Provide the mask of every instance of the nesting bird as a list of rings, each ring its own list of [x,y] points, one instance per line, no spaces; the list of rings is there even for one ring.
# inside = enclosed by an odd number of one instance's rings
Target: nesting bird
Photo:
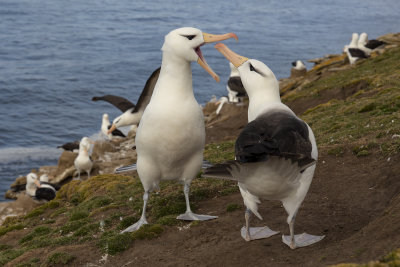
[[[384,41],[377,40],[373,39],[374,40],[368,40],[368,34],[364,32],[365,33],[361,33],[357,44],[359,49],[360,49],[369,57],[374,49],[378,49],[386,44]]]
[[[102,119],[101,131],[104,136],[110,140],[111,140],[116,137],[122,137],[122,138],[126,137],[120,130],[116,128],[112,131],[111,132],[109,131],[111,127],[108,114],[103,114]]]
[[[219,78],[207,64],[200,49],[202,45],[231,38],[237,39],[236,35],[231,33],[222,35],[215,35],[204,33],[198,29],[189,27],[184,27],[172,31],[166,35],[162,49],[162,62],[160,74],[150,101],[144,112],[136,134],[137,168],[138,174],[145,191],[143,197],[144,204],[140,220],[121,232],[130,232],[139,229],[142,225],[147,224],[146,215],[146,209],[149,193],[158,188],[160,180],[180,180],[184,185],[184,192],[186,203],[186,212],[176,218],[183,220],[207,220],[216,218],[216,216],[200,215],[196,214],[191,211],[189,200],[189,193],[191,181],[196,177],[202,165],[203,159],[203,151],[205,143],[205,128],[203,114],[200,106],[195,99],[192,84],[192,77],[191,62],[195,61],[201,66],[218,82]]]
[[[353,33],[352,35],[352,39],[350,44],[345,46],[343,50],[347,54],[349,61],[351,65],[355,64],[356,61],[361,58],[367,58],[368,56],[364,51],[358,48],[358,42],[359,36],[357,33]]]
[[[65,151],[69,151],[74,152],[75,150],[79,150],[79,143],[81,143],[77,140],[73,142],[69,142],[64,144],[60,146],[57,146],[57,148],[61,148],[65,150]]]
[[[235,145],[235,160],[221,164],[216,165],[205,170],[204,176],[211,177],[229,179],[237,181],[246,207],[245,218],[246,226],[242,228],[242,237],[247,241],[260,238],[265,238],[278,233],[266,227],[250,228],[249,224],[251,214],[255,214],[258,218],[263,219],[258,211],[259,199],[280,200],[288,214],[287,222],[290,230],[290,236],[282,235],[282,241],[293,249],[312,244],[321,240],[324,236],[315,236],[304,233],[300,235],[294,235],[294,223],[297,212],[307,193],[312,180],[318,155],[316,143],[312,130],[307,124],[296,116],[292,110],[280,101],[279,84],[273,73],[266,65],[259,61],[238,55],[221,43],[214,46],[231,62],[238,68],[244,86],[249,97],[248,123],[237,139]]]
[[[229,63],[229,64],[231,71],[230,76],[227,83],[228,98],[229,102],[235,102],[233,103],[241,102],[243,98],[247,96],[247,94],[243,86],[239,73],[237,69],[233,64]]]
[[[34,198],[38,200],[45,200],[49,201],[55,198],[56,194],[56,189],[54,185],[50,183],[49,182],[48,175],[44,174],[40,176],[39,181],[37,175],[34,173],[30,173],[27,175],[27,179],[26,190],[27,194]]]
[[[75,167],[78,172],[78,179],[80,180],[81,171],[85,171],[87,173],[88,177],[89,178],[90,178],[90,174],[93,164],[93,162],[89,154],[90,147],[93,142],[87,137],[83,137],[80,142],[79,147],[79,152],[77,157],[75,158],[74,163]]]
[[[302,61],[301,60],[297,60],[297,61],[292,62],[291,75],[290,77],[292,78],[297,77],[301,77],[306,75],[307,71],[306,67]]]

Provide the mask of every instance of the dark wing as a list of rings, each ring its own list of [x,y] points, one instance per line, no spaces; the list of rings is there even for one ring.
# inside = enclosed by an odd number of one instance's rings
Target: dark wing
[[[52,189],[48,188],[39,188],[36,190],[35,197],[38,199],[44,199],[49,201],[55,198],[56,194]]]
[[[231,173],[233,166],[238,166],[238,163],[234,161],[229,161],[227,162],[213,165],[205,169],[202,174],[202,177],[212,178],[223,179],[238,181],[236,177],[235,179]]]
[[[369,40],[365,46],[366,47],[373,50],[374,49],[378,47],[386,44],[386,42],[381,41],[373,39],[374,40]]]
[[[60,188],[60,186],[58,185],[46,182],[44,182],[40,181],[40,184],[46,184],[51,186],[56,190],[58,191]]]
[[[151,98],[156,84],[159,76],[161,67],[160,67],[154,71],[150,76],[147,81],[139,98],[137,102],[136,106],[132,112],[133,113],[140,111],[144,111],[150,101]]]
[[[362,49],[354,48],[349,48],[348,50],[350,54],[352,57],[361,58],[367,58],[367,56],[364,51],[360,50]]]
[[[240,77],[238,76],[233,76],[235,77],[230,77],[228,81],[228,85],[230,89],[231,90],[237,92],[238,92],[237,96],[246,96],[247,94],[245,89],[243,85]]]
[[[115,129],[111,134],[114,136],[126,137],[119,129]],[[112,125],[110,125],[106,128],[110,129]]]
[[[69,151],[73,151],[75,149],[79,149],[79,141],[73,141],[75,142],[71,142],[61,145],[63,146],[59,146],[56,148],[63,148],[65,150]]]
[[[98,101],[100,100],[108,102],[113,105],[117,108],[123,112],[124,112],[129,109],[135,107],[135,106],[133,103],[126,99],[122,97],[113,95],[105,95],[103,96],[98,97],[94,97],[93,96],[92,101]]]
[[[271,155],[290,159],[294,162],[298,162],[300,168],[316,161],[311,157],[312,145],[309,139],[309,133],[307,125],[301,120],[294,115],[286,111],[271,111],[258,117],[253,121],[248,124],[240,134],[235,145],[235,152],[236,160],[242,163],[267,161]]]

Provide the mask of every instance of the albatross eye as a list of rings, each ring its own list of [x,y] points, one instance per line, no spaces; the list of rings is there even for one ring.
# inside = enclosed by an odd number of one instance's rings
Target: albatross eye
[[[197,36],[195,35],[189,35],[185,36],[187,39],[191,40]]]
[[[250,66],[250,71],[254,71],[257,72],[253,66],[252,65],[251,63]]]

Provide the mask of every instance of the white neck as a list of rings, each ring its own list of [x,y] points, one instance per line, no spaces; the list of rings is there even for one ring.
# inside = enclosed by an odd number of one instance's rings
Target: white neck
[[[268,93],[265,89],[261,91],[259,90],[250,94],[248,94],[249,98],[248,118],[248,122],[250,122],[254,120],[260,113],[271,105],[277,104],[281,104],[281,98],[280,100],[279,90],[272,90]]]
[[[143,114],[143,110],[138,112],[132,113],[131,110],[129,110],[127,111],[115,119],[114,121],[117,121],[118,119],[118,123],[116,123],[116,127],[118,128],[120,127],[139,124],[140,121]]]
[[[163,101],[164,104],[166,100],[175,102],[178,100],[183,101],[189,98],[193,98],[194,100],[194,95],[192,85],[192,77],[191,62],[169,53],[166,51],[164,51],[163,55],[161,68],[159,77],[150,102]]]

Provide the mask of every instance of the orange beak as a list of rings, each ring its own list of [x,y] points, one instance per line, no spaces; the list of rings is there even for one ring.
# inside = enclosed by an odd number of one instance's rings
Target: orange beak
[[[114,124],[113,123],[111,127],[107,132],[107,134],[109,134],[113,132],[116,128],[116,125]]]
[[[217,35],[205,33],[203,33],[203,38],[205,43],[209,43],[221,41],[231,38],[235,38],[238,42],[238,38],[237,35],[233,33],[229,33],[221,35]],[[196,47],[196,53],[197,53],[199,57],[197,61],[198,64],[202,67],[218,82],[220,81],[220,80],[219,76],[215,73],[207,63],[202,55],[201,51],[199,46],[197,49]]]
[[[217,43],[214,47],[222,54],[236,67],[238,67],[248,60],[248,58],[241,56],[237,54],[231,50],[225,45],[221,43]]]

